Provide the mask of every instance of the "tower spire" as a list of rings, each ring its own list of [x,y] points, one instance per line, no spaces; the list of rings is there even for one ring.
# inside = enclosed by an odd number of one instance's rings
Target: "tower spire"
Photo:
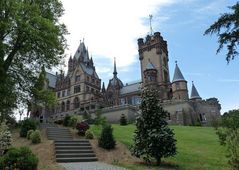
[[[117,77],[116,62],[116,58],[114,56],[114,72],[113,73],[114,77]]]
[[[150,29],[150,35],[153,35],[152,22],[153,15],[151,14],[149,15]]]

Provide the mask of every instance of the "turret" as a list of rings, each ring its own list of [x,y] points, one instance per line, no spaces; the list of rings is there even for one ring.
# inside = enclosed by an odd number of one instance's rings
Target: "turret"
[[[144,69],[144,73],[145,85],[143,86],[153,88],[157,88],[157,70],[154,65],[149,61],[151,60],[149,60],[145,70]]]
[[[187,81],[185,80],[183,75],[177,64],[177,61],[176,64],[175,68],[174,75],[172,82],[172,85],[173,99],[178,100],[188,100],[188,96]]]
[[[193,100],[201,100],[202,99],[199,94],[195,86],[193,80],[192,83],[192,87],[190,99]]]

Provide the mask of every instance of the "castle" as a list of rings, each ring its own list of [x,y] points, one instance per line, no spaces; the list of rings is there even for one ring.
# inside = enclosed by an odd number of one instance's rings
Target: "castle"
[[[201,98],[194,84],[192,83],[191,95],[189,98],[187,83],[177,63],[176,64],[172,81],[170,81],[168,62],[169,61],[168,54],[167,43],[160,34],[159,32],[156,32],[151,35],[147,35],[145,39],[141,38],[138,39],[138,48],[141,72],[141,81],[131,84],[125,84],[118,78],[117,73],[116,62],[114,59],[114,68],[112,80],[110,79],[106,88],[97,74],[92,57],[89,56],[88,50],[85,46],[84,42],[81,42],[73,57],[71,56],[68,62],[68,70],[65,75],[63,71],[59,74],[54,75],[47,72],[47,86],[55,91],[58,100],[58,104],[54,109],[44,108],[41,111],[41,117],[55,119],[60,119],[67,115],[73,114],[94,113],[97,109],[101,108],[104,115],[110,122],[118,122],[122,113],[126,115],[129,120],[134,120],[138,113],[140,114],[138,107],[140,103],[142,89],[146,87],[151,88],[157,88],[160,92],[161,105],[170,113],[168,116],[168,122],[172,124],[193,125],[197,123],[206,124],[210,124],[211,121],[219,117],[221,108],[217,98],[211,98],[204,100]]]

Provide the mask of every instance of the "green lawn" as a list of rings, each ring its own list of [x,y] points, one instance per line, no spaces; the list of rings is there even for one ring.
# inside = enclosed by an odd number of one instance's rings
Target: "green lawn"
[[[225,170],[230,169],[227,163],[227,160],[225,156],[226,153],[225,148],[219,145],[218,139],[213,128],[207,127],[200,127],[178,126],[171,126],[174,130],[176,136],[177,142],[177,155],[174,157],[164,159],[165,164],[177,165],[178,169],[187,170],[206,170],[204,169],[213,170]],[[113,127],[114,131],[113,131],[115,139],[128,146],[129,146],[133,143],[132,139],[134,134],[135,126],[133,125],[122,126],[114,124]],[[145,167],[141,165],[142,166],[128,165],[121,165],[127,168],[136,170],[145,169]],[[100,135],[100,130],[98,126],[92,126],[91,129],[97,137]],[[159,169],[161,168],[149,168],[151,169]]]

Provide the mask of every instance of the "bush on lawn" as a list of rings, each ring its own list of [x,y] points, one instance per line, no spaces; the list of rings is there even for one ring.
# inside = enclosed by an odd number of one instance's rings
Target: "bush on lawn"
[[[76,128],[78,130],[78,134],[82,136],[84,136],[86,131],[89,129],[89,124],[86,122],[79,122],[81,123],[77,123]]]
[[[71,117],[68,115],[67,114],[64,118],[63,123],[64,126],[69,126],[69,122]]]
[[[23,121],[22,122],[22,123],[20,131],[20,137],[27,137],[27,132],[30,130],[36,130],[37,126],[37,122],[31,119],[27,119]]]
[[[126,114],[121,114],[120,121],[120,125],[124,126],[127,125],[127,119],[125,115]]]
[[[116,143],[113,136],[113,129],[110,124],[108,124],[104,126],[103,127],[99,140],[98,138],[98,143],[99,147],[101,147],[105,149],[111,149],[115,148]]]
[[[33,144],[36,144],[41,142],[41,138],[40,131],[38,130],[34,130],[36,131],[32,132],[32,135],[31,133],[30,138]]]
[[[27,139],[30,140],[31,136],[31,134],[35,131],[31,129],[32,130],[28,130],[27,135]]]
[[[85,133],[85,138],[88,139],[93,139],[94,137],[93,133],[89,130],[88,129]]]
[[[0,159],[0,169],[10,169],[27,170],[35,170],[37,169],[38,159],[32,152],[29,148],[30,147],[22,147],[18,148],[10,148],[6,154],[2,157]]]

